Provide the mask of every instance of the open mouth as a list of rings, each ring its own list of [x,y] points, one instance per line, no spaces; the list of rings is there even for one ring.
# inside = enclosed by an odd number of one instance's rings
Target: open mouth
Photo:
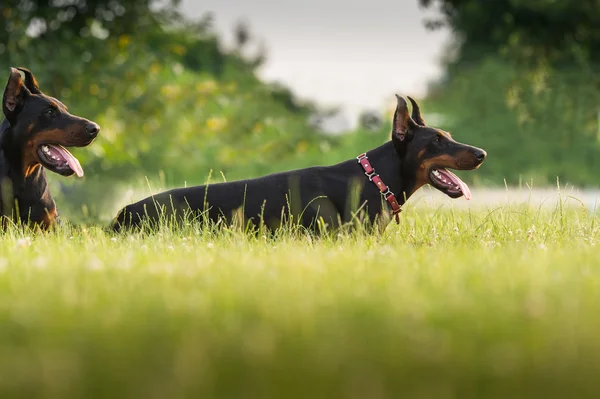
[[[456,175],[444,168],[432,168],[429,174],[431,184],[436,188],[452,198],[458,198],[464,195],[466,200],[471,200],[471,193],[469,187]]]
[[[63,146],[56,144],[44,144],[39,147],[37,152],[41,162],[44,167],[56,173],[66,176],[70,176],[75,174],[79,177],[83,177],[84,173],[79,161],[65,148]]]

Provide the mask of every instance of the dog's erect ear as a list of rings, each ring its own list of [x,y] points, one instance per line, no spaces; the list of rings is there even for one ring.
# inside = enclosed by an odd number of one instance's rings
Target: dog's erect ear
[[[6,86],[4,91],[2,107],[5,116],[10,122],[20,112],[25,100],[30,93],[28,89],[25,86],[20,72],[15,68],[10,68],[11,72]]]
[[[25,79],[24,83],[28,90],[33,94],[42,94],[37,81],[32,72],[26,68],[20,67],[16,68],[22,72],[25,77]]]
[[[412,105],[412,119],[418,124],[422,126],[426,126],[426,124],[421,114],[420,109],[417,103],[414,99],[409,96],[407,96]]]
[[[396,94],[397,102],[397,107],[394,115],[392,131],[392,137],[399,142],[402,143],[408,142],[413,136],[412,129],[418,125],[413,120],[409,115],[408,108],[408,104],[404,98]]]

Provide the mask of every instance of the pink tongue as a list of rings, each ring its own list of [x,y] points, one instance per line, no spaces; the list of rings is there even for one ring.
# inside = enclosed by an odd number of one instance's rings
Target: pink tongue
[[[461,190],[466,200],[470,200],[472,196],[472,195],[469,188],[466,183],[465,183],[460,179],[457,176],[458,183]]]
[[[47,145],[54,150],[58,152],[67,162],[70,168],[76,173],[78,177],[83,177],[84,173],[79,161],[67,150],[63,147],[59,145]]]
[[[469,188],[466,183],[465,183],[457,176],[453,173],[447,170],[443,170],[443,173],[447,173],[447,174],[450,178],[454,182],[459,186],[462,193],[466,200],[470,200],[472,197],[472,195]]]

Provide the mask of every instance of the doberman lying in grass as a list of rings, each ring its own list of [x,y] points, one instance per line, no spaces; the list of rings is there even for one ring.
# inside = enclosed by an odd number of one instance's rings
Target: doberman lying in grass
[[[470,200],[471,194],[468,186],[448,169],[469,170],[478,168],[487,156],[484,150],[457,142],[446,131],[426,126],[416,102],[408,96],[413,108],[412,118],[409,114],[408,103],[401,97],[397,96],[398,101],[393,121],[391,141],[350,160],[331,166],[309,168],[273,174],[259,178],[172,190],[152,196],[127,206],[119,212],[113,223],[113,228],[118,231],[124,228],[139,228],[144,225],[156,226],[160,220],[180,222],[186,217],[231,223],[240,212],[244,222],[257,227],[262,225],[273,231],[291,218],[310,230],[322,229],[324,222],[330,228],[335,228],[352,221],[360,215],[373,226],[377,220],[381,226],[387,225],[393,214],[397,220],[401,205],[419,188],[428,183],[452,198],[464,197]]]
[[[33,74],[25,68],[11,68],[10,76],[4,91],[2,107],[5,118],[0,125],[0,217],[4,227],[10,221],[24,223],[44,229],[50,228],[58,219],[58,213],[46,180],[44,168],[64,176],[83,176],[83,171],[79,162],[65,147],[83,147],[89,145],[98,135],[100,128],[97,124],[86,119],[69,114],[67,107],[57,100],[42,93]]]

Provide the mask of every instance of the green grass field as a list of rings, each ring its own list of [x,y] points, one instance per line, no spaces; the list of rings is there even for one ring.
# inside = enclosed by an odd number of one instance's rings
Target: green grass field
[[[236,231],[210,231],[191,226],[180,232],[162,231],[154,235],[114,236],[97,227],[64,229],[51,234],[11,231],[0,240],[0,397],[90,398],[94,397],[167,398],[464,398],[599,397],[600,393],[600,236],[597,216],[581,209],[510,207],[477,211],[407,207],[400,226],[390,225],[381,237],[357,233],[324,238],[282,232],[278,237],[248,236]]]

